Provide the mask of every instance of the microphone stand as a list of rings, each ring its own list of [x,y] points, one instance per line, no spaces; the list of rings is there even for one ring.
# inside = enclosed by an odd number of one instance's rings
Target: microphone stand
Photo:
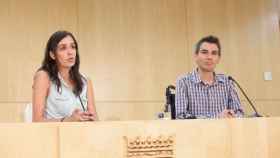
[[[246,100],[247,100],[254,111],[255,113],[251,116],[256,117],[264,117],[258,113],[256,108],[255,107],[252,102],[246,94],[239,84],[235,79],[232,78],[234,77],[228,76],[228,79],[233,81],[238,87],[244,96],[245,96]]]

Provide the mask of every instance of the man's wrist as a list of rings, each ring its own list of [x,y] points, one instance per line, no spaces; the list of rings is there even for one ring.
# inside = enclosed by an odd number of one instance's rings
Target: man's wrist
[[[65,122],[63,121],[67,118],[65,117],[64,117],[60,119],[60,122]]]

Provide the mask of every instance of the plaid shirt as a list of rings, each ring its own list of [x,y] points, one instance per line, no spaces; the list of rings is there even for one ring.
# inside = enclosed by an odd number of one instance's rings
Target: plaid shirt
[[[217,118],[220,113],[225,109],[233,109],[238,117],[243,117],[243,110],[241,106],[239,98],[237,93],[232,82],[228,78],[228,77],[222,74],[214,74],[215,79],[214,84],[210,85],[203,83],[196,69],[196,70],[185,76],[179,77],[176,83],[176,93],[175,97],[176,113],[176,118],[184,118],[187,116],[195,116],[198,118]]]

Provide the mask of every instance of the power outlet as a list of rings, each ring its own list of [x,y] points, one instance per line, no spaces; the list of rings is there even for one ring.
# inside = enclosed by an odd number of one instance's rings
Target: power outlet
[[[266,71],[268,72],[264,72],[264,80],[267,81],[271,81],[272,79],[272,72]]]

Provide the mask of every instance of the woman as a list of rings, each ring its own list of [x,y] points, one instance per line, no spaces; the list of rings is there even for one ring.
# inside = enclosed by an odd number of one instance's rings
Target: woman
[[[91,81],[80,74],[79,69],[80,61],[77,42],[74,36],[69,31],[56,31],[49,39],[46,46],[44,59],[42,65],[36,73],[34,77],[32,102],[33,106],[33,122],[56,122],[61,121],[61,122],[84,121],[94,121],[98,119],[94,103],[94,96]]]

